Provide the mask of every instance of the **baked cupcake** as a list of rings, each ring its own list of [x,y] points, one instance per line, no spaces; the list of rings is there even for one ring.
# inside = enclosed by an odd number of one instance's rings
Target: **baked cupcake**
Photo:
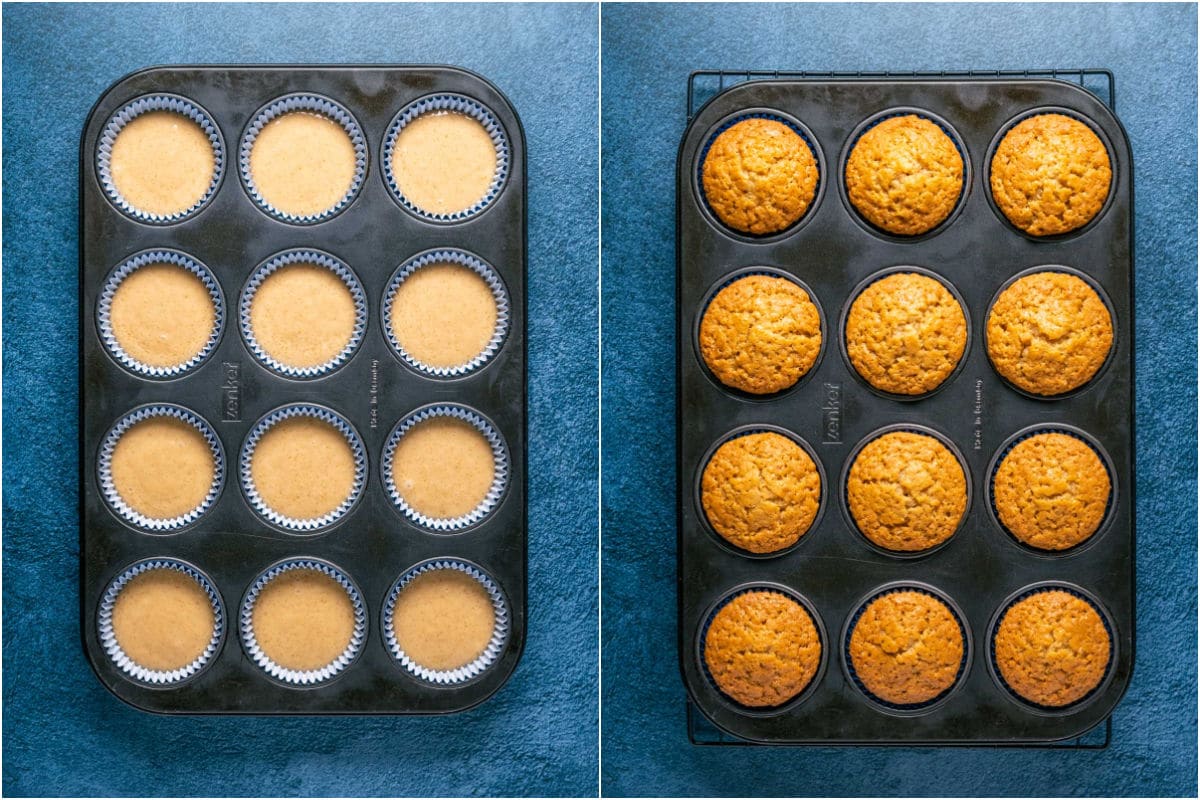
[[[506,629],[506,621],[497,617],[497,602],[474,568],[452,562],[445,562],[422,570],[403,585],[396,594],[385,624],[389,625],[389,645],[408,669],[418,676],[436,683],[454,683],[469,679],[492,663]]]
[[[844,335],[847,354],[857,373],[876,389],[898,395],[915,396],[930,392],[939,387],[954,371],[962,357],[967,343],[967,325],[964,311],[955,296],[938,280],[919,273],[892,273],[868,285],[853,301],[846,319]]]
[[[1100,370],[1109,355],[1113,341],[1113,321],[1108,308],[1095,290],[1083,279],[1065,272],[1045,271],[1021,277],[1002,292],[990,310],[986,327],[987,352],[993,366],[1000,375],[1015,386],[1029,393],[1044,396],[1060,395],[1083,386]]]
[[[885,118],[859,136],[847,160],[845,171],[846,190],[852,205],[868,221],[880,229],[894,234],[911,236],[925,233],[941,224],[953,211],[962,193],[964,174],[963,159],[953,140],[939,125],[928,119],[912,114]]]
[[[822,648],[821,637],[809,613],[799,602],[779,591],[755,590],[736,595],[717,612],[705,632],[703,658],[709,673],[720,691],[739,704],[753,708],[769,708],[784,704],[804,691],[815,677],[821,662]]]
[[[1044,589],[1019,600],[1005,611],[996,630],[993,644],[994,662],[1005,685],[1018,696],[1035,705],[1052,708],[1061,708],[1081,700],[1098,687],[1104,678],[1111,658],[1112,645],[1109,633],[1101,616],[1091,603],[1076,594],[1058,589]]]
[[[157,684],[172,683],[191,676],[209,659],[218,642],[219,622],[212,597],[190,570],[175,562],[158,562],[145,568],[135,567],[136,574],[118,587],[108,620],[102,610],[101,632],[119,651],[113,654],[122,669],[145,681]],[[111,624],[111,635],[105,630]]]
[[[701,483],[701,501],[706,517],[715,531],[731,544],[749,552],[759,554],[778,552],[796,543],[811,527],[819,509],[822,489],[820,473],[807,451],[788,437],[768,431],[742,435],[725,442],[715,451],[703,471]]]
[[[953,535],[961,523],[966,511],[968,496],[965,472],[960,462],[947,446],[934,436],[908,431],[890,431],[868,442],[856,455],[849,471],[846,488],[846,498],[850,513],[859,531],[874,544],[886,550],[905,553],[920,552],[940,545]]]
[[[806,291],[791,280],[771,275],[750,275],[738,279],[718,292],[704,311],[699,330],[699,345],[702,358],[714,376],[725,386],[756,395],[772,394],[791,387],[813,367],[821,351],[822,335],[820,313]]]
[[[182,113],[169,110],[152,110],[138,115],[122,126],[113,141],[107,169],[117,194],[134,211],[158,219],[173,219],[194,209],[206,198],[213,186],[217,168],[217,155],[209,135],[197,122]]]
[[[705,200],[718,219],[733,230],[756,235],[767,235],[783,231],[802,218],[814,200],[819,180],[819,169],[815,155],[803,137],[787,124],[773,119],[748,118],[734,124],[719,134],[708,149],[702,168],[702,187]]]
[[[964,663],[965,641],[961,626],[954,613],[943,600],[918,589],[885,592],[867,603],[850,632],[848,651],[850,670],[870,695],[885,703],[902,706],[922,705],[934,701],[951,689],[957,680]]]
[[[1069,116],[1050,113],[1028,117],[1011,128],[998,145],[992,158],[990,170],[991,191],[998,208],[1014,226],[1034,236],[1047,236],[1066,233],[1086,225],[1100,212],[1108,196],[1112,178],[1110,158],[1104,144],[1091,127]]]
[[[992,499],[1001,524],[1018,540],[1031,547],[1051,551],[1061,551],[1077,546],[1091,537],[1098,529],[1103,521],[1111,494],[1111,481],[1108,471],[1096,451],[1081,439],[1064,433],[1044,432],[1021,440],[1002,458],[993,478]]]

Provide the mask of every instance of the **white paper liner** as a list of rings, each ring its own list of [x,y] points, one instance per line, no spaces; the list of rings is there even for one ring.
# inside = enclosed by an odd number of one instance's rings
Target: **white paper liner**
[[[450,378],[462,376],[481,368],[499,351],[508,332],[510,320],[510,308],[507,290],[497,272],[486,262],[467,251],[451,248],[426,251],[410,259],[399,267],[390,280],[385,291],[383,306],[383,327],[385,335],[393,350],[405,364],[426,375],[438,378]],[[440,263],[452,263],[468,268],[481,277],[491,290],[496,304],[497,318],[492,337],[481,352],[463,364],[449,367],[431,366],[418,360],[405,350],[394,334],[392,322],[392,303],[401,284],[414,273],[424,267]]]
[[[154,558],[137,562],[127,568],[109,584],[100,602],[97,621],[100,643],[115,665],[127,676],[137,682],[153,686],[166,686],[180,683],[194,677],[208,665],[219,650],[225,636],[225,619],[223,603],[211,580],[201,572],[187,563],[171,558]],[[209,643],[201,654],[189,664],[171,671],[153,670],[137,664],[124,652],[117,640],[113,626],[113,612],[117,598],[126,585],[140,574],[159,569],[178,571],[194,579],[211,601],[214,618],[214,627]]]
[[[275,679],[295,686],[309,686],[328,681],[342,672],[358,657],[364,646],[367,635],[367,619],[365,605],[360,592],[346,574],[330,563],[310,558],[297,558],[279,563],[259,575],[248,589],[240,610],[240,628],[242,643],[251,660]],[[254,633],[253,624],[254,607],[259,596],[268,583],[280,575],[293,570],[305,570],[318,572],[336,581],[346,592],[353,606],[355,619],[354,631],[345,650],[329,664],[315,670],[291,670],[272,660],[260,647]]]
[[[309,249],[293,249],[281,252],[269,258],[256,268],[243,291],[239,304],[239,320],[242,336],[248,348],[258,361],[276,373],[292,379],[309,379],[323,376],[339,368],[349,361],[363,341],[367,322],[367,304],[365,292],[359,279],[345,263],[326,253]],[[339,278],[351,294],[355,307],[355,324],[350,339],[342,350],[327,362],[313,366],[299,367],[288,365],[272,357],[255,337],[251,317],[251,309],[255,295],[264,281],[279,269],[294,264],[309,264],[327,269]]]
[[[168,94],[153,94],[139,97],[128,103],[111,117],[99,137],[96,156],[97,175],[103,192],[120,211],[140,222],[151,224],[170,224],[179,222],[199,212],[216,194],[224,173],[225,160],[224,143],[219,130],[210,114],[200,106],[180,96]],[[112,147],[120,131],[134,118],[153,111],[167,111],[181,114],[197,123],[207,136],[213,149],[214,163],[213,175],[206,193],[189,208],[172,214],[157,214],[136,208],[121,195],[113,180],[111,170]]]
[[[452,559],[435,559],[417,565],[409,569],[394,583],[387,596],[382,613],[382,629],[385,633],[385,643],[390,654],[410,674],[426,682],[441,685],[459,684],[475,678],[495,663],[506,645],[510,630],[508,607],[500,588],[486,573],[470,564]],[[449,569],[460,571],[479,582],[487,592],[492,601],[495,618],[495,624],[492,635],[483,652],[473,661],[461,667],[451,670],[434,670],[415,663],[401,648],[396,638],[392,622],[396,602],[402,590],[418,576],[430,572]]]
[[[498,505],[507,487],[509,464],[506,446],[502,438],[491,422],[478,413],[466,407],[452,404],[442,404],[421,409],[400,421],[390,433],[385,446],[381,470],[386,491],[394,504],[408,519],[418,526],[437,532],[454,532],[470,527],[487,517]],[[494,478],[486,495],[473,510],[461,516],[450,518],[433,518],[420,513],[406,502],[396,487],[392,474],[395,451],[402,437],[416,425],[437,417],[449,417],[467,422],[482,434],[491,446],[494,460]]]
[[[102,495],[112,510],[127,523],[144,531],[154,533],[171,533],[192,524],[212,508],[223,487],[225,476],[225,461],[222,446],[210,424],[193,411],[174,404],[154,404],[140,407],[122,417],[107,433],[101,444],[98,461],[98,478]],[[112,458],[118,441],[124,433],[137,424],[155,417],[167,417],[183,421],[201,434],[210,448],[214,463],[214,476],[208,492],[198,506],[183,514],[170,518],[155,518],[146,516],[129,506],[121,497],[115,486],[112,474]]]
[[[114,269],[105,281],[97,305],[97,324],[101,340],[112,357],[125,368],[143,377],[159,379],[175,378],[197,367],[208,359],[215,350],[224,328],[225,318],[224,298],[216,278],[203,263],[181,251],[168,249],[146,250],[128,258]],[[121,283],[138,269],[153,264],[171,264],[186,270],[197,277],[205,286],[213,303],[215,314],[213,328],[208,339],[200,351],[182,363],[168,366],[155,366],[139,361],[125,351],[113,331],[111,317],[112,302]]]
[[[421,218],[441,222],[460,222],[482,213],[501,193],[509,172],[511,156],[507,136],[498,119],[488,108],[478,101],[461,94],[443,93],[419,98],[401,109],[389,125],[381,147],[382,175],[394,199],[404,208]],[[395,142],[403,128],[419,117],[432,112],[454,112],[469,116],[482,124],[495,145],[497,163],[492,182],[483,197],[470,208],[451,213],[437,213],[424,210],[405,197],[393,176],[392,159]]]

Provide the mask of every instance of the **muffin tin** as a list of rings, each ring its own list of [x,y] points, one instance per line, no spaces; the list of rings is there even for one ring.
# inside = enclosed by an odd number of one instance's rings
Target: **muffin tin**
[[[1128,139],[1113,112],[1091,93],[1068,81],[1019,77],[770,76],[725,88],[694,115],[682,138],[677,163],[678,634],[681,670],[692,704],[719,732],[720,743],[805,744],[1045,744],[1080,736],[1107,720],[1129,683],[1134,659],[1134,520],[1132,164]],[[1106,366],[1083,388],[1059,398],[1041,400],[1016,391],[995,372],[986,356],[983,327],[995,294],[1012,277],[1035,266],[1076,269],[1099,291],[1114,316],[1114,344]],[[864,279],[898,265],[934,271],[962,298],[969,323],[969,342],[961,364],[940,388],[918,399],[900,398],[872,390],[858,376],[845,356],[839,323]],[[878,550],[853,528],[844,501],[845,473],[857,444],[890,426],[935,431],[955,446],[968,473],[969,505],[961,528],[945,545],[915,557]],[[722,542],[707,528],[697,488],[708,454],[732,431],[781,428],[806,442],[829,484],[818,520],[796,545],[773,557],[751,557]],[[1021,117],[1033,110],[1062,110],[1090,124],[1108,145],[1114,176],[1107,204],[1094,221],[1074,233],[1040,240],[1021,233],[999,214],[990,201],[988,158],[1000,136]],[[755,397],[722,387],[706,370],[695,337],[708,297],[731,278],[755,271],[781,271],[809,287],[823,318],[823,356],[795,387],[775,395]],[[892,110],[921,112],[951,128],[964,152],[966,180],[958,208],[935,230],[909,239],[880,232],[860,218],[846,200],[841,172],[848,149],[865,122]],[[1104,523],[1086,544],[1060,554],[1036,552],[1019,544],[1000,526],[989,503],[989,485],[998,452],[1031,426],[1086,432],[1111,472],[1113,491]],[[800,701],[769,711],[743,709],[719,692],[707,676],[700,656],[702,635],[713,611],[728,596],[752,587],[775,585],[801,596],[820,618],[826,667]],[[943,593],[961,615],[970,649],[961,683],[928,708],[892,709],[868,699],[853,683],[844,657],[846,632],[865,598],[899,585]],[[1015,697],[994,676],[989,636],[996,614],[1031,587],[1050,582],[1097,602],[1112,635],[1112,654],[1105,680],[1087,698],[1063,710],[1035,708]],[[825,171],[812,209],[786,232],[754,238],[723,227],[706,208],[698,178],[703,151],[721,126],[745,114],[766,114],[802,123]]]
[[[525,143],[519,116],[498,89],[477,74],[445,66],[327,66],[277,67],[185,66],[151,68],[120,79],[97,101],[83,129],[80,156],[80,504],[81,632],[86,655],[101,682],[118,698],[144,711],[189,714],[434,714],[465,710],[486,700],[507,681],[521,656],[526,627],[526,356],[525,323],[526,244]],[[287,374],[258,358],[241,330],[240,301],[255,268],[287,250],[319,253],[349,268],[365,298],[366,317],[357,346],[330,368],[310,374]],[[464,375],[439,375],[415,369],[390,344],[382,322],[389,283],[403,264],[448,247],[487,265],[507,296],[505,336],[489,345],[489,356]],[[214,433],[225,478],[209,509],[169,531],[149,531],[118,515],[106,500],[99,469],[106,436],[116,423],[150,405],[186,409]],[[313,530],[287,528],[256,513],[240,479],[245,445],[255,424],[282,407],[295,405],[341,418],[361,441],[366,463],[358,498],[335,519]],[[289,685],[269,675],[246,648],[241,624],[247,596],[259,576],[283,563],[322,563],[342,573],[361,595],[365,640],[335,675],[309,686]],[[288,219],[258,205],[239,175],[243,139],[260,110],[294,97],[315,98],[342,108],[361,137],[362,177],[337,209],[313,219]],[[415,414],[450,408],[486,422],[503,446],[506,479],[487,512],[450,531],[430,530],[411,521],[391,499],[381,469],[392,430]],[[384,142],[399,115],[413,104],[449,96],[482,109],[505,144],[502,175],[480,208],[454,219],[428,219],[405,208],[382,174]],[[136,680],[107,652],[101,621],[113,581],[147,560],[204,576],[220,605],[220,631],[209,662],[193,674],[163,685]],[[129,260],[154,249],[169,251],[196,274],[211,276],[221,329],[204,354],[181,372],[127,367],[105,343],[100,310],[108,277]],[[110,119],[155,97],[150,107],[199,110],[217,147],[217,173],[209,196],[188,213],[161,219],[139,218],[108,195],[97,160],[111,140]],[[485,586],[504,610],[484,664],[446,682],[423,681],[392,653],[382,613],[401,577],[432,562],[486,577]]]

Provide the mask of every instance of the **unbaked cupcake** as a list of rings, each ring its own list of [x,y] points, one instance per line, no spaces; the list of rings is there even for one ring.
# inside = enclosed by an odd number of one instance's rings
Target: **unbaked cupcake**
[[[160,109],[147,111],[134,117],[121,127],[113,140],[107,166],[108,174],[118,196],[133,211],[156,220],[167,220],[177,218],[197,208],[214,187],[218,166],[217,154],[211,137],[197,121],[175,110]]]

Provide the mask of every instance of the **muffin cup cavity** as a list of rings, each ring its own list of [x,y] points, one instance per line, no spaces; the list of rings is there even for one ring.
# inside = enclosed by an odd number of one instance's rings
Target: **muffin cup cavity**
[[[241,605],[239,626],[243,648],[252,661],[271,677],[292,687],[306,687],[326,683],[340,674],[354,662],[363,650],[367,636],[367,615],[365,602],[358,588],[345,572],[327,561],[313,558],[295,558],[281,561],[261,573],[248,588]],[[346,649],[330,663],[318,669],[306,670],[295,670],[284,667],[273,660],[262,650],[255,635],[253,617],[255,606],[259,596],[271,581],[286,573],[297,570],[314,571],[334,580],[346,593],[352,605],[354,616],[354,630]]]
[[[175,404],[161,403],[141,406],[122,417],[108,432],[102,441],[98,457],[97,476],[101,493],[111,510],[123,521],[143,532],[160,534],[173,533],[192,525],[213,507],[224,486],[225,476],[225,462],[223,448],[212,426],[195,412]],[[153,418],[168,418],[182,421],[200,433],[209,447],[213,459],[214,473],[210,488],[200,503],[191,510],[172,518],[153,518],[140,513],[125,502],[116,488],[112,471],[113,454],[121,437],[137,424]]]
[[[484,212],[503,191],[511,168],[511,153],[508,137],[500,121],[486,105],[470,97],[455,93],[439,93],[422,97],[401,108],[389,124],[381,146],[382,176],[392,198],[404,209],[423,220],[440,223],[456,223],[468,220]],[[466,115],[482,125],[491,139],[496,152],[496,165],[492,180],[484,196],[467,209],[450,213],[431,212],[419,207],[404,195],[393,175],[393,150],[398,137],[404,128],[423,115],[438,112],[448,112]]]
[[[511,311],[508,293],[500,276],[490,264],[472,253],[456,248],[441,248],[421,253],[404,262],[391,277],[384,292],[382,307],[382,327],[391,349],[403,363],[423,375],[433,378],[457,378],[475,372],[490,362],[503,345],[510,326]],[[490,288],[496,304],[496,324],[492,336],[481,352],[463,364],[447,367],[434,366],[423,363],[406,351],[395,335],[392,324],[392,306],[397,292],[404,281],[422,268],[441,263],[455,264],[469,269],[481,278]]]
[[[411,567],[394,582],[387,594],[381,614],[381,629],[384,633],[384,644],[395,662],[409,674],[422,681],[439,686],[454,686],[466,683],[478,677],[496,663],[508,642],[511,627],[508,603],[498,584],[482,569],[468,562],[456,559],[431,559]],[[472,578],[482,586],[490,598],[495,617],[493,633],[483,652],[471,662],[453,670],[438,670],[425,667],[415,662],[401,647],[396,637],[392,619],[398,599],[403,589],[421,575],[442,570],[455,570]]]
[[[215,195],[223,179],[225,164],[224,140],[212,116],[199,105],[179,95],[161,93],[141,96],[127,103],[110,118],[99,137],[95,159],[97,177],[104,194],[113,205],[123,213],[138,222],[154,225],[165,225],[180,222],[195,215],[207,205]],[[175,112],[182,115],[199,125],[212,147],[214,163],[212,178],[204,195],[187,209],[173,214],[161,214],[138,209],[122,196],[115,184],[112,173],[112,149],[118,135],[130,122],[143,115],[155,111]]]
[[[253,509],[262,519],[290,533],[302,534],[315,533],[327,528],[342,520],[356,504],[364,492],[368,469],[365,445],[355,428],[341,415],[325,407],[307,403],[300,403],[279,408],[263,416],[252,428],[242,447],[240,459],[240,478],[244,495]],[[315,518],[307,519],[292,518],[270,508],[258,492],[253,479],[252,466],[254,452],[261,439],[272,428],[283,421],[299,417],[307,417],[327,423],[343,435],[352,453],[356,465],[351,492],[335,509]]]
[[[352,114],[340,103],[316,94],[296,93],[282,96],[262,107],[254,116],[242,135],[238,153],[239,172],[244,189],[257,207],[270,216],[282,222],[297,225],[310,225],[328,220],[345,210],[356,198],[365,180],[367,168],[367,143],[361,127]],[[344,195],[333,206],[320,212],[304,215],[291,214],[274,206],[263,197],[255,183],[251,167],[251,152],[260,133],[273,120],[291,112],[308,112],[321,115],[337,123],[348,135],[355,152],[355,170],[351,184]]]
[[[211,578],[189,563],[173,558],[164,557],[141,560],[127,567],[109,584],[100,601],[97,618],[97,630],[102,648],[125,677],[137,683],[152,687],[171,687],[194,678],[208,666],[220,650],[225,638],[226,624],[223,602]],[[148,669],[136,663],[124,652],[116,638],[113,620],[114,608],[121,591],[135,578],[144,573],[160,569],[175,571],[192,578],[205,593],[211,604],[214,619],[212,636],[200,656],[184,667],[168,671]]]
[[[470,528],[486,519],[499,506],[508,484],[510,464],[506,445],[503,438],[493,423],[481,414],[465,406],[447,403],[423,407],[402,418],[389,435],[384,448],[381,469],[381,476],[385,489],[395,508],[414,525],[435,533],[456,533]],[[484,498],[468,513],[453,518],[434,518],[417,511],[403,498],[393,478],[393,464],[397,447],[404,436],[419,424],[435,418],[452,418],[468,423],[486,439],[492,451],[494,468],[493,480]]]

